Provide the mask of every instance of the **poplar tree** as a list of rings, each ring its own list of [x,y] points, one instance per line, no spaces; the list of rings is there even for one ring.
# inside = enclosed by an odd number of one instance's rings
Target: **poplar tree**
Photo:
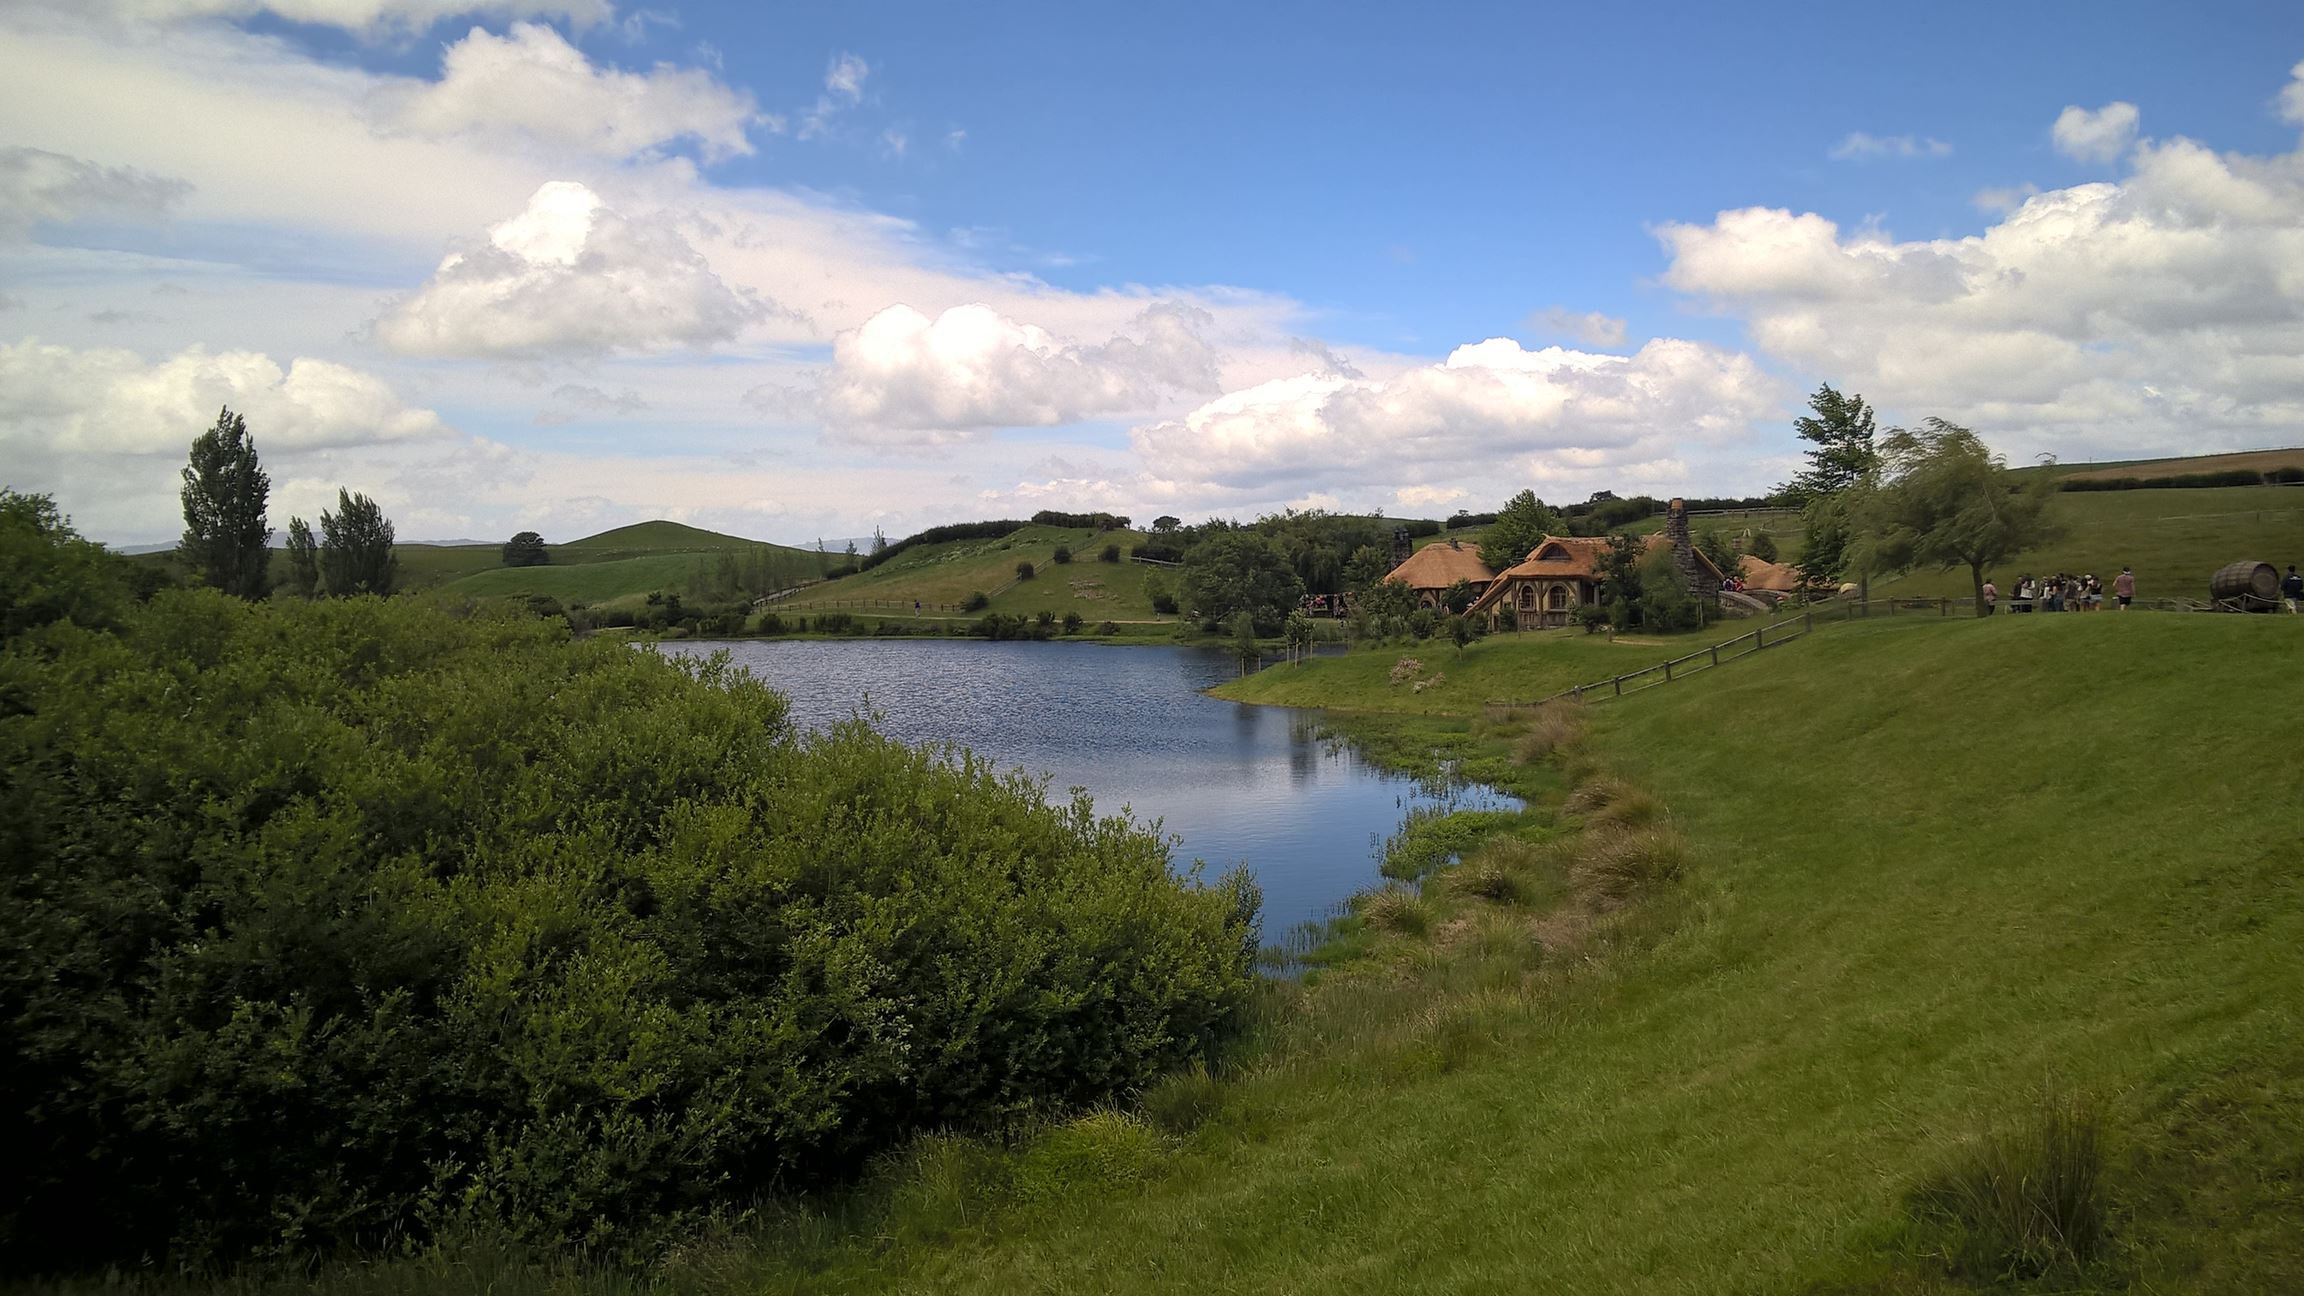
[[[357,594],[390,595],[394,590],[397,563],[393,550],[395,536],[393,526],[370,497],[340,488],[338,508],[334,513],[323,510],[320,562],[329,596],[346,597]]]
[[[269,485],[243,418],[224,407],[213,427],[194,440],[182,478],[181,498],[185,527],[176,552],[195,579],[237,597],[254,600],[268,593],[269,540],[272,534],[266,519]]]
[[[298,596],[307,599],[315,597],[319,588],[318,546],[309,524],[300,517],[291,517],[287,545],[291,589]]]

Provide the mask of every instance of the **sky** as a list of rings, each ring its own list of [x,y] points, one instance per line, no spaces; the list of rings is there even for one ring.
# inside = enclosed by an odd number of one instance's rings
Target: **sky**
[[[1245,518],[1292,506],[1423,517],[1493,509],[1512,494],[1758,494],[1797,469],[1792,422],[1820,382],[1865,395],[1888,425],[1941,417],[1973,427],[2014,464],[2304,445],[2304,4],[2287,3],[1822,5],[633,3],[617,0],[0,0],[0,485],[53,494],[84,534],[124,546],[174,539],[185,450],[224,405],[244,415],[272,480],[272,523],[317,516],[342,486],[374,496],[407,540],[579,535],[656,517],[789,544],[1051,509]]]

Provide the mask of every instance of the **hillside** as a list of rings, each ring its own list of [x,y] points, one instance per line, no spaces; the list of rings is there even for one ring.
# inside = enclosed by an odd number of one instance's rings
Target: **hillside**
[[[838,610],[861,611],[882,619],[910,618],[915,601],[927,619],[962,617],[961,606],[976,592],[991,598],[986,611],[1028,616],[1046,610],[1059,617],[1074,611],[1086,621],[1155,622],[1174,621],[1153,611],[1146,582],[1164,580],[1174,589],[1173,571],[1126,560],[1127,552],[1146,538],[1139,530],[1104,531],[1031,524],[1005,537],[966,539],[914,546],[871,570],[816,586],[775,606],[780,615]],[[1016,567],[1021,561],[1034,564],[1034,579],[1018,581]],[[1099,560],[1105,546],[1117,546],[1122,560],[1111,564]],[[1070,550],[1070,563],[1054,561],[1059,546]]]
[[[549,564],[518,568],[502,567],[500,546],[483,550],[487,560],[425,585],[449,597],[514,597],[545,596],[603,607],[635,608],[656,592],[690,598],[739,598],[738,586],[748,583],[764,592],[814,579],[830,559],[814,552],[744,539],[661,519],[617,528],[563,544],[546,545]],[[462,556],[470,551],[458,549],[440,552]],[[408,567],[408,547],[403,546],[403,568]]]
[[[2284,619],[2158,616],[1864,624],[1835,629],[1738,670],[1594,710],[1591,756],[1653,790],[1690,843],[1687,881],[1596,947],[1534,910],[1495,906],[1387,939],[1405,948],[1386,974],[1322,979],[1222,1082],[1196,1092],[1197,1131],[1144,1145],[1053,1139],[1004,1163],[947,1144],[924,1149],[844,1243],[815,1224],[722,1256],[711,1273],[749,1273],[763,1290],[1843,1292],[1976,1290],[1946,1270],[1947,1236],[1914,1211],[1912,1194],[1980,1136],[2037,1120],[2042,1087],[2101,1112],[2110,1230],[2101,1260],[2023,1291],[2293,1291],[2304,1283],[2304,893],[2304,852],[2289,808],[2304,802],[2292,675],[2300,629]],[[1064,1148],[1106,1168],[1063,1181]]]

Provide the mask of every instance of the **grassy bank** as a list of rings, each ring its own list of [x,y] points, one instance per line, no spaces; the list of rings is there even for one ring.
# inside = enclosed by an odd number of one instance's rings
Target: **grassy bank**
[[[1510,1291],[1638,1292],[2293,1291],[2304,1285],[2304,856],[2292,807],[2304,803],[2304,763],[2295,760],[2297,627],[2276,619],[2157,616],[1852,624],[1712,677],[1589,710],[1590,738],[1566,750],[1567,806],[1516,824],[1423,890],[1372,897],[1340,933],[1355,956],[1300,985],[1270,986],[1253,1036],[1209,1074],[1180,1075],[1119,1110],[1019,1133],[1011,1145],[929,1138],[890,1160],[862,1192],[782,1206],[683,1248],[653,1279],[676,1290],[825,1292]],[[1957,1225],[1957,1187],[1990,1186],[1991,1157],[2045,1174],[2059,1163],[2023,1151],[2046,1106],[2097,1140],[2096,1190],[2071,1192],[2102,1230],[2085,1259],[1998,1243],[1983,1215]],[[338,1291],[435,1290],[487,1278],[493,1290],[618,1290],[627,1282],[595,1270],[515,1265],[485,1250],[334,1276]],[[1436,743],[1497,761],[1541,760],[1579,721],[1361,716],[1408,753]]]

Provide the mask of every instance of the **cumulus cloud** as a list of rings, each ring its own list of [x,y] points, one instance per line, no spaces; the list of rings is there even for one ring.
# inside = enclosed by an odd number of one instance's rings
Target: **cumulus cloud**
[[[2288,441],[2304,419],[2304,153],[2261,159],[2219,154],[2190,140],[2139,146],[2129,178],[2037,194],[1978,237],[1901,242],[1878,230],[1845,231],[1821,216],[1766,208],[1723,212],[1707,225],[1668,225],[1659,232],[1671,259],[1665,283],[1746,319],[1751,337],[1766,351],[1913,419],[1933,413],[1974,425],[2012,451],[2200,451]]]
[[[582,184],[557,180],[540,187],[522,213],[491,228],[485,245],[448,255],[428,283],[394,306],[376,324],[377,339],[403,354],[500,358],[548,358],[642,353],[707,346],[729,340],[764,311],[757,299],[726,284],[694,249],[664,223],[630,221],[604,206],[598,195]]]
[[[613,0],[33,0],[48,7],[144,22],[170,22],[197,19],[243,19],[265,13],[294,22],[335,27],[364,34],[420,32],[447,18],[472,15],[499,17],[560,19],[582,27],[612,18]]]
[[[1835,160],[1863,160],[1875,158],[1912,159],[1947,157],[1953,152],[1952,145],[1934,138],[1923,138],[1910,135],[1878,136],[1859,131],[1849,134],[1829,152],[1829,157]]]
[[[514,134],[616,160],[645,154],[681,140],[693,140],[708,162],[754,152],[746,132],[752,125],[778,125],[761,115],[751,95],[733,90],[704,70],[660,64],[646,74],[598,67],[550,26],[519,22],[501,37],[476,27],[445,51],[440,80],[399,84],[378,95],[377,118],[388,127],[436,137]]]
[[[124,349],[77,350],[30,340],[0,347],[0,445],[32,459],[71,454],[180,454],[226,405],[245,416],[264,449],[305,450],[415,440],[448,432],[434,411],[409,406],[379,377],[344,365],[312,358],[293,358],[285,368],[265,354],[243,351],[211,352],[196,345],[156,364]]]
[[[2040,192],[2038,186],[2027,182],[2020,185],[1982,188],[1970,200],[1978,210],[1991,214],[2004,214],[2013,211],[2034,195]]]
[[[161,216],[191,189],[183,180],[155,175],[130,167],[109,167],[60,153],[29,147],[0,147],[0,240],[22,239],[35,224],[65,222],[88,217],[147,220]]]
[[[1141,412],[1155,407],[1168,391],[1207,392],[1217,389],[1216,361],[1202,335],[1213,320],[1203,309],[1161,302],[1142,311],[1122,334],[1093,345],[1068,344],[1041,327],[1012,320],[983,304],[950,307],[933,319],[906,304],[889,307],[835,341],[833,366],[817,390],[817,410],[844,439],[884,443],[940,442],[984,428],[1057,425],[1096,415]]]
[[[1386,379],[1350,378],[1329,371],[1279,379],[1224,395],[1179,419],[1136,428],[1131,438],[1152,472],[1164,478],[1253,493],[1284,483],[1291,489],[1374,478],[1405,488],[1566,476],[1668,457],[1678,445],[1731,439],[1777,408],[1782,396],[1775,383],[1743,355],[1693,341],[1657,338],[1628,357],[1550,347],[1531,352],[1510,339],[1496,338],[1458,348],[1442,363],[1411,368]]]
[[[2136,137],[2141,114],[2135,105],[2121,100],[2092,111],[2075,105],[2064,108],[2052,126],[2052,136],[2056,149],[2073,159],[2086,162],[2108,162],[2118,157]]]
[[[815,104],[803,117],[797,135],[802,140],[814,138],[828,131],[835,114],[862,101],[864,83],[871,71],[866,61],[852,53],[841,53],[830,62],[824,82],[824,91]]]
[[[2282,119],[2304,127],[2304,62],[2300,62],[2291,69],[2289,82],[2280,93],[2278,101]]]
[[[1626,337],[1626,321],[1600,312],[1576,312],[1554,305],[1529,316],[1528,327],[1543,335],[1565,337],[1588,346],[1614,348],[1622,346]]]

